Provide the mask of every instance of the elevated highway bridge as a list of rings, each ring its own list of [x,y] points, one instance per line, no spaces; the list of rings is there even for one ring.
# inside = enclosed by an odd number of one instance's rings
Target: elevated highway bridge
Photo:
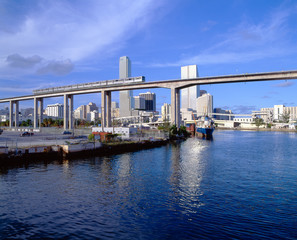
[[[101,93],[102,117],[102,127],[111,127],[111,92],[115,91],[134,90],[156,88],[164,88],[171,89],[171,120],[173,124],[180,125],[180,90],[189,87],[196,85],[219,84],[230,83],[263,81],[284,80],[297,79],[297,70],[291,71],[284,71],[260,73],[254,73],[234,75],[207,77],[201,77],[189,79],[184,79],[162,80],[149,82],[139,81],[128,81],[129,79],[106,80],[109,81],[114,81],[114,84],[101,84],[98,82],[72,85],[61,87],[35,90],[32,95],[21,96],[8,98],[0,99],[0,103],[10,103],[10,112],[9,116],[10,122],[10,126],[12,129],[13,117],[13,112],[15,112],[14,123],[15,121],[15,127],[18,126],[19,101],[34,100],[34,128],[38,128],[38,118],[40,124],[42,121],[43,98],[60,97],[64,97],[64,129],[73,129],[73,95],[96,93]],[[80,85],[79,87],[70,87]],[[138,76],[133,79],[139,78]]]

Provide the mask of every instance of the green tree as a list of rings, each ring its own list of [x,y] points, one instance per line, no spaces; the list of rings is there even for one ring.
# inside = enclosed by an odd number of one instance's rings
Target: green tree
[[[178,129],[178,134],[183,136],[186,137],[187,137],[191,134],[186,130],[186,126],[180,126],[179,131]]]
[[[281,115],[281,121],[284,123],[288,123],[290,118],[290,111],[286,112]]]
[[[254,122],[254,123],[257,127],[261,127],[259,126],[264,125],[264,120],[261,118],[256,118]]]
[[[177,135],[178,133],[178,131],[176,125],[172,125],[170,128],[170,134],[173,135]]]
[[[94,141],[95,139],[95,138],[94,134],[89,134],[88,137],[89,142],[90,141]]]

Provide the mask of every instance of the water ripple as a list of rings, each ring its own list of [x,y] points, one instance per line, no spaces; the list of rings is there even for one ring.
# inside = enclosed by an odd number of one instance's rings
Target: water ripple
[[[0,239],[33,239],[37,238],[106,239],[296,239],[297,211],[297,164],[295,147],[297,143],[297,135],[268,132],[259,132],[217,131],[212,142],[199,139],[190,139],[180,144],[164,146],[165,147],[109,157],[98,157],[73,161],[56,162],[47,165],[34,164],[27,167],[3,171],[0,176]]]

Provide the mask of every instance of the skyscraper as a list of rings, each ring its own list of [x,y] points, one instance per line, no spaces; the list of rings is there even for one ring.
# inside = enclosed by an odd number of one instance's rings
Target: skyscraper
[[[131,110],[133,107],[133,91],[127,90],[129,91],[120,91],[120,117],[124,117],[132,115],[131,114]],[[130,59],[126,56],[122,56],[124,57],[120,57],[119,66],[119,79],[131,77],[131,63]]]
[[[189,108],[193,109],[194,111],[196,108],[196,97],[197,99],[200,95],[200,87],[201,86],[198,85],[194,86],[187,88],[181,90],[181,102],[182,108],[188,109]],[[181,67],[181,79],[185,79],[196,78],[198,77],[198,72],[197,65],[188,65],[190,66],[185,66]]]
[[[145,99],[145,110],[148,111],[156,111],[156,97],[155,93],[148,92],[146,93],[140,93],[139,96]]]
[[[208,93],[207,93],[197,98],[197,115],[207,115],[211,113],[213,113],[213,96]]]
[[[162,120],[165,121],[170,121],[171,119],[171,105],[167,103],[164,103],[162,107],[161,108]]]
[[[134,96],[134,109],[137,110],[145,110],[145,99],[143,97],[139,96]]]

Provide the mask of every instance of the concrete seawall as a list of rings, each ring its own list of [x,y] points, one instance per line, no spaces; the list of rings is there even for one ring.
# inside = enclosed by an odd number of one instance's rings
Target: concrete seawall
[[[7,147],[0,147],[0,167],[28,164],[32,162],[45,161],[52,161],[64,159],[72,159],[84,157],[95,156],[101,156],[119,154],[126,152],[140,151],[140,150],[163,146],[167,144],[169,140],[159,140],[155,141],[149,141],[129,142],[129,141],[109,143],[93,142],[87,142],[75,144],[69,144],[49,146],[37,146],[25,148],[14,149],[13,151],[9,151]]]

